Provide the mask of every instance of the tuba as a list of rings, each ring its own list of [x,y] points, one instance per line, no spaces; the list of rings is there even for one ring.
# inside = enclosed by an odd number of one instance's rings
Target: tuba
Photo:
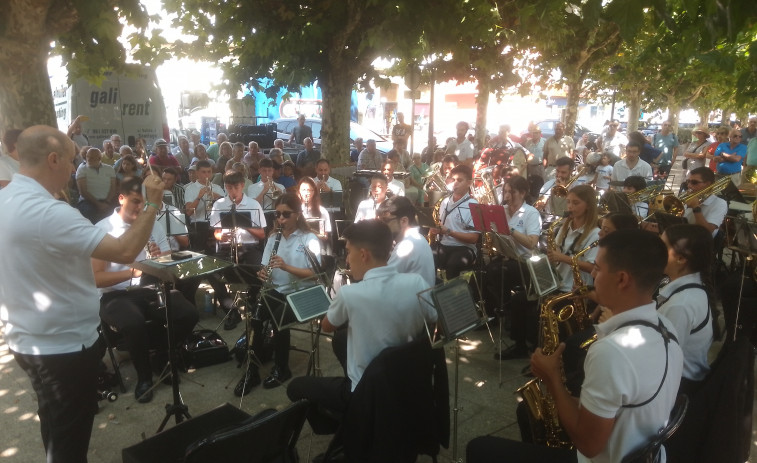
[[[680,197],[671,196],[665,196],[662,201],[662,206],[665,212],[679,217],[683,216],[685,208],[685,204],[692,199],[697,198],[701,202],[705,201],[710,196],[721,192],[730,184],[730,176],[724,176],[716,181],[710,186],[699,191],[685,194]]]
[[[426,193],[432,191],[447,192],[446,180],[444,176],[442,175],[441,168],[437,168],[427,177],[423,188]]]
[[[536,444],[562,448],[572,448],[573,444],[561,426],[554,399],[545,386],[538,378],[531,380],[515,391],[526,404],[528,411],[528,421]],[[559,325],[572,316],[572,312],[567,309],[573,305],[566,306],[557,313],[553,309],[557,304],[570,299],[577,300],[585,298],[587,293],[594,289],[590,286],[582,286],[569,293],[549,297],[542,305],[540,309],[540,341],[542,352],[546,355],[552,355],[560,344]],[[562,379],[565,383],[565,371],[561,369]]]
[[[493,172],[497,166],[491,166],[479,170],[474,177],[474,186],[470,189],[472,190],[471,195],[481,204],[498,204],[499,202],[497,197],[494,183]],[[475,186],[478,182],[482,186]]]

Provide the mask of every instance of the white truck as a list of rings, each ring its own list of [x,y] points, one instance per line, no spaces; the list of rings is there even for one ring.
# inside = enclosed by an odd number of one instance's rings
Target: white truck
[[[163,97],[153,68],[135,65],[130,65],[130,73],[123,75],[107,72],[100,86],[90,83],[85,79],[78,79],[69,85],[65,80],[59,81],[52,79],[53,94],[59,130],[66,132],[71,122],[79,115],[89,117],[87,121],[82,123],[82,133],[87,136],[90,146],[101,147],[103,140],[114,134],[120,134],[124,144],[134,147],[138,138],[144,138],[149,149],[157,138],[169,139],[169,131]]]

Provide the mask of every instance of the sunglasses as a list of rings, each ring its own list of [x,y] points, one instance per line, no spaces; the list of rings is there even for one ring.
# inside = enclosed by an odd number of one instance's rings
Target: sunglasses
[[[281,211],[276,210],[274,213],[275,218],[279,218],[282,216],[286,219],[290,218],[293,213],[294,215],[294,211]]]

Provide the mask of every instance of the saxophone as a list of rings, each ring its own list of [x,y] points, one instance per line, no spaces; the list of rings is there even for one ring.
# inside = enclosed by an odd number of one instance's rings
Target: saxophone
[[[585,298],[576,298],[571,305],[566,306],[564,310],[572,306],[572,316],[568,317],[566,328],[568,335],[582,331],[588,328],[592,323],[588,316]],[[598,245],[598,240],[596,240],[571,257],[571,264],[573,280],[573,287],[578,288],[585,287],[581,272],[578,266],[578,261],[581,256]]]
[[[526,404],[529,413],[528,420],[534,439],[534,443],[551,447],[572,448],[573,444],[560,424],[554,398],[548,391],[546,386],[538,378],[531,380],[515,391]],[[570,305],[555,313],[554,308],[557,304],[569,299],[580,300],[584,299],[587,293],[594,289],[590,286],[582,286],[569,293],[559,295],[548,298],[542,305],[540,309],[540,343],[543,354],[552,355],[560,344],[559,328],[560,323],[566,321],[572,314],[572,310],[568,309]],[[565,373],[561,366],[562,381],[565,382]]]
[[[262,316],[264,291],[265,288],[271,285],[273,271],[273,267],[271,264],[271,260],[276,256],[283,232],[283,226],[278,226],[274,243],[268,263],[265,268],[266,278],[261,287],[256,299],[256,309],[252,319],[261,320]]]

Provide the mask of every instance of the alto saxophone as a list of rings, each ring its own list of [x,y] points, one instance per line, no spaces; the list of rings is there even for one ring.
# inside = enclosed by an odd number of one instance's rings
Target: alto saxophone
[[[573,444],[560,424],[554,397],[549,392],[544,384],[538,379],[533,379],[515,391],[527,405],[529,423],[534,439],[534,443],[551,447],[572,448]],[[572,314],[567,305],[559,313],[555,313],[554,307],[559,303],[571,299],[582,299],[594,288],[590,286],[582,286],[569,293],[559,295],[548,298],[542,305],[540,309],[540,341],[542,353],[546,355],[553,355],[560,343],[559,329],[560,323],[566,321]],[[565,373],[561,365],[561,373],[563,384],[565,381]]]
[[[589,318],[585,299],[578,298],[565,308],[572,307],[572,316],[568,317],[567,323],[565,327],[568,335],[582,331],[588,328],[592,323]],[[571,257],[571,264],[573,280],[573,288],[580,288],[585,286],[578,264],[579,258],[587,252],[597,246],[599,239],[595,241]]]
[[[252,319],[261,320],[262,317],[264,290],[271,285],[273,270],[271,262],[277,254],[278,247],[279,247],[283,232],[283,226],[278,226],[274,243],[268,263],[265,268],[266,278],[261,287],[256,299],[256,309]]]

